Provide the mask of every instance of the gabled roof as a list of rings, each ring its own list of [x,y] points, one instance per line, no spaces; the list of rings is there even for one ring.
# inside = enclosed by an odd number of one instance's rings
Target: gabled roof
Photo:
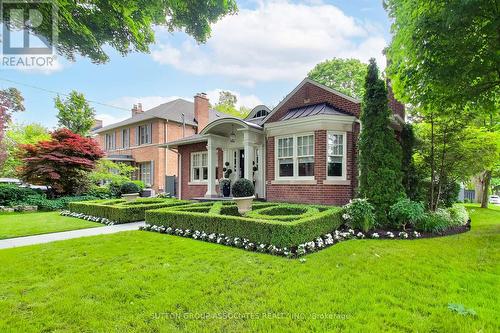
[[[309,78],[305,78],[275,107],[273,109],[265,118],[262,123],[264,123],[274,114],[293,96],[306,84],[308,83],[316,86],[329,92],[339,96],[352,102],[358,104],[362,102],[357,99],[352,97],[344,94],[336,90],[326,86],[313,80]]]
[[[96,130],[94,133],[100,133],[117,128],[157,118],[182,123],[182,115],[184,112],[185,118],[185,124],[193,126],[197,126],[194,115],[194,103],[183,99],[177,99],[170,102],[164,103],[144,112],[116,123],[105,126]],[[228,115],[209,108],[209,122],[220,118],[228,117]]]
[[[312,105],[301,107],[295,108],[288,110],[284,116],[279,120],[287,120],[301,118],[310,116],[321,115],[351,115],[327,103],[321,103],[319,104]]]

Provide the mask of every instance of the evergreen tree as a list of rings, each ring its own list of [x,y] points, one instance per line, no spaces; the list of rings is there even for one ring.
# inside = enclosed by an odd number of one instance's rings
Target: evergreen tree
[[[415,150],[416,140],[412,124],[404,124],[401,134],[402,158],[403,186],[407,197],[411,199],[411,200],[420,201],[419,193],[419,176],[414,163],[413,155]]]
[[[361,117],[362,128],[359,145],[360,154],[359,163],[360,168],[359,191],[360,197],[366,198],[375,206],[378,223],[384,225],[387,221],[387,213],[391,205],[404,195],[404,190],[402,185],[401,158],[401,147],[396,140],[394,132],[390,126],[387,92],[384,81],[379,76],[378,68],[374,59],[370,59],[365,84],[365,89]]]

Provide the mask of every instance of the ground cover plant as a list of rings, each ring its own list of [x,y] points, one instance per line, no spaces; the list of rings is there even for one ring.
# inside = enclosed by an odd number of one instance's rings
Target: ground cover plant
[[[0,331],[5,332],[201,332],[272,332],[276,331],[315,332],[497,332],[500,307],[498,292],[498,270],[500,238],[500,208],[484,210],[470,205],[472,224],[471,232],[449,236],[412,241],[368,239],[342,242],[325,250],[307,255],[302,262],[174,236],[137,231],[83,238],[0,251]],[[461,307],[476,314],[464,316],[452,308]]]
[[[60,216],[58,212],[35,212],[33,213],[6,213],[0,214],[0,239],[34,235],[80,229],[98,227],[103,226],[100,224],[76,219],[68,217]]]
[[[103,222],[109,224],[115,224],[139,221],[143,221],[145,217],[145,211],[153,209],[189,204],[190,201],[181,200],[173,198],[142,198],[130,202],[122,199],[118,199],[98,200],[82,202],[73,202],[69,204],[69,211],[62,214],[82,218],[100,218],[99,221],[95,219],[96,222]]]

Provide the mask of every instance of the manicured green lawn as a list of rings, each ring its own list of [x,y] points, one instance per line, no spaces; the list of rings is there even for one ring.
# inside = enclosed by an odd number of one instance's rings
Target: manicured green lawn
[[[0,214],[0,239],[10,238],[24,236],[42,234],[56,232],[104,226],[101,224],[74,218],[60,216],[58,212],[38,212],[36,213],[12,213]]]
[[[471,232],[449,237],[409,241],[397,240],[357,240],[347,241],[306,257],[306,262],[270,256],[169,235],[139,231],[92,237],[0,251],[0,331],[29,332],[120,332],[221,331],[234,332],[257,331],[344,331],[493,332],[499,330],[500,260],[500,211],[475,209],[472,214],[473,228]],[[449,310],[448,303],[457,303],[475,311],[477,316],[462,316]]]

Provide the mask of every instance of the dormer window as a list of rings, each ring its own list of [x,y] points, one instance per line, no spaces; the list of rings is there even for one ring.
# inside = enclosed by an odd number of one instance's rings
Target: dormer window
[[[257,118],[264,117],[268,115],[268,111],[264,110],[260,110],[258,111],[257,111],[253,117],[253,118]]]

